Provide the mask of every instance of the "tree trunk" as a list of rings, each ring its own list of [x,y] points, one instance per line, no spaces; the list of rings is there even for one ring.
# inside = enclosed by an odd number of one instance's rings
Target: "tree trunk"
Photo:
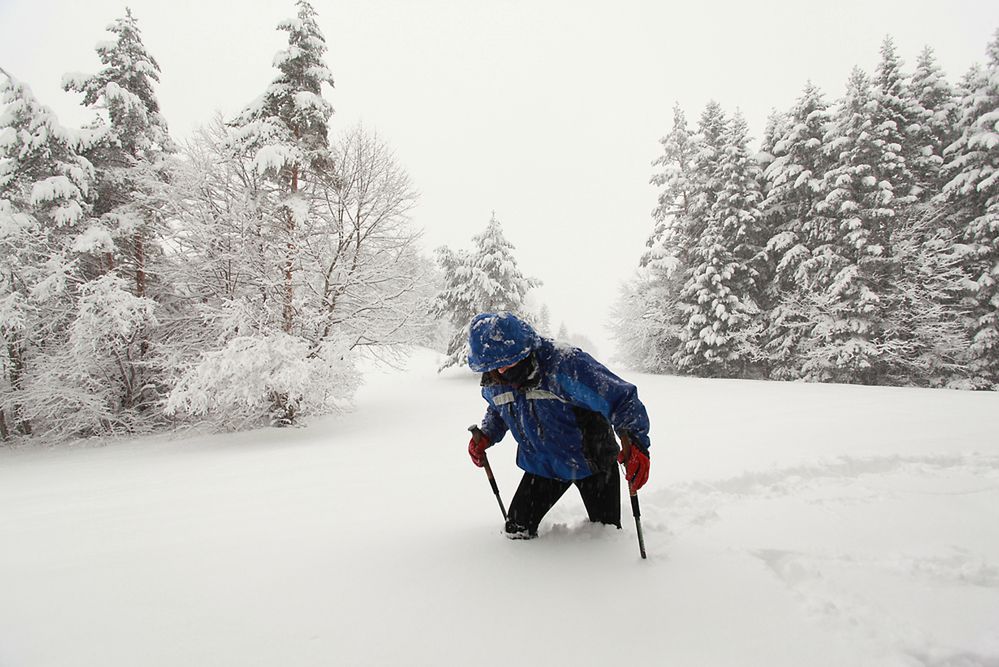
[[[135,232],[133,239],[135,251],[136,271],[135,277],[136,289],[136,296],[141,297],[145,296],[145,274],[144,267],[145,263],[144,242],[140,232]]]
[[[0,407],[0,437],[3,441],[7,441],[10,437],[10,433],[6,422],[6,418],[4,410]]]
[[[270,426],[283,427],[291,426],[295,424],[296,412],[294,406],[289,403],[287,394],[281,393],[282,394],[274,393],[272,396],[272,402],[270,418]]]
[[[144,248],[144,241],[141,232],[136,232],[133,238],[135,253],[135,259],[136,265],[135,280],[136,296],[141,298],[145,297],[146,291],[145,255]],[[143,333],[139,346],[141,357],[145,357],[150,344]]]
[[[11,387],[15,395],[23,390],[23,381],[24,367],[21,352],[15,344],[11,343],[8,346],[8,354],[11,361],[10,380]],[[32,431],[30,421],[24,418],[22,407],[19,403],[14,403],[13,408],[13,415],[15,426],[20,433],[24,435],[31,435]]]
[[[285,260],[284,275],[283,331],[290,334],[293,328],[294,314],[294,299],[293,268],[295,253],[294,233],[295,229],[295,220],[293,212],[289,209],[286,214],[287,252]],[[299,168],[296,164],[292,169],[290,188],[293,196],[298,190]]]

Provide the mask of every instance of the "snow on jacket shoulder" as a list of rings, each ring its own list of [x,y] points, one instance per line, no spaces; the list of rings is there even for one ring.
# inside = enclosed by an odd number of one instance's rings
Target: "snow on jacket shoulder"
[[[518,443],[517,465],[524,470],[544,477],[570,481],[583,478],[614,465],[614,457],[618,449],[613,432],[627,432],[635,444],[647,452],[649,447],[649,422],[646,409],[639,399],[636,387],[623,380],[582,350],[559,345],[543,338],[534,353],[538,368],[537,376],[528,385],[516,387],[504,382],[497,373],[483,374],[482,395],[489,404],[481,428],[493,442],[499,442],[509,429]]]

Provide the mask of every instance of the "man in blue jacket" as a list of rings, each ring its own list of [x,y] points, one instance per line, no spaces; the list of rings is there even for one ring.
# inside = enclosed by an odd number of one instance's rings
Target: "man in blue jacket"
[[[489,405],[480,427],[474,429],[468,450],[475,465],[483,466],[485,449],[500,441],[509,429],[518,443],[517,464],[525,473],[510,505],[505,531],[508,537],[521,540],[536,537],[540,521],[572,484],[578,488],[590,520],[621,527],[620,484],[616,462],[625,463],[627,481],[636,491],[649,479],[649,419],[634,385],[627,383],[582,350],[560,345],[539,336],[530,325],[509,312],[477,314],[470,324],[468,364],[473,371],[482,373],[481,393]],[[619,435],[625,448],[620,451],[614,433]]]

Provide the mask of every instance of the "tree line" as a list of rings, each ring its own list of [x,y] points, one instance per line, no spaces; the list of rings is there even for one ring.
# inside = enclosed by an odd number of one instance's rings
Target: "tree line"
[[[217,118],[182,146],[171,138],[154,91],[161,69],[143,43],[138,23],[130,10],[108,27],[113,39],[96,47],[102,68],[95,74],[65,76],[64,89],[79,94],[96,119],[81,130],[64,127],[11,71],[0,77],[0,338],[0,438],[31,436],[58,438],[144,432],[173,425],[206,423],[225,428],[294,423],[302,415],[335,412],[348,404],[359,380],[355,362],[357,350],[432,339],[438,327],[428,314],[437,269],[417,251],[418,234],[409,221],[417,193],[387,144],[375,134],[358,128],[332,133],[333,108],[326,95],[334,80],[324,61],[326,43],[310,3],[298,0],[296,16],[277,25],[289,40],[274,58],[274,81],[235,118]]]
[[[771,114],[758,153],[749,150],[747,121],[737,112],[729,116],[715,101],[708,104],[692,129],[678,105],[651,181],[659,189],[653,229],[635,277],[624,285],[612,321],[624,361],[646,370],[699,376],[987,389],[999,388],[999,34],[987,49],[987,66],[974,66],[955,84],[949,83],[928,46],[907,75],[890,37],[884,41],[875,73],[853,69],[842,97],[831,104],[815,85],[808,83],[790,110]]]

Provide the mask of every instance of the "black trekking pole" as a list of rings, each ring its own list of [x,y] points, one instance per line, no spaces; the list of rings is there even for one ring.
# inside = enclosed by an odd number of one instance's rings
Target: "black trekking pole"
[[[641,512],[637,492],[629,482],[629,490],[632,509],[635,521],[639,545],[642,560],[647,558],[641,521]]]
[[[647,558],[641,521],[641,514],[637,491],[632,485],[631,481],[628,479],[628,486],[633,515],[635,520],[637,534],[641,556],[642,560]],[[620,435],[622,444],[622,448],[625,454],[624,460],[627,462],[631,450],[632,444],[626,434],[622,433]],[[627,472],[625,472],[625,477],[627,481]]]
[[[500,495],[499,490],[485,451],[483,450],[482,454],[483,466],[487,475],[490,485],[495,496],[502,513],[505,522],[507,519],[507,513]],[[472,425],[468,429],[476,439],[485,436],[477,426]]]

